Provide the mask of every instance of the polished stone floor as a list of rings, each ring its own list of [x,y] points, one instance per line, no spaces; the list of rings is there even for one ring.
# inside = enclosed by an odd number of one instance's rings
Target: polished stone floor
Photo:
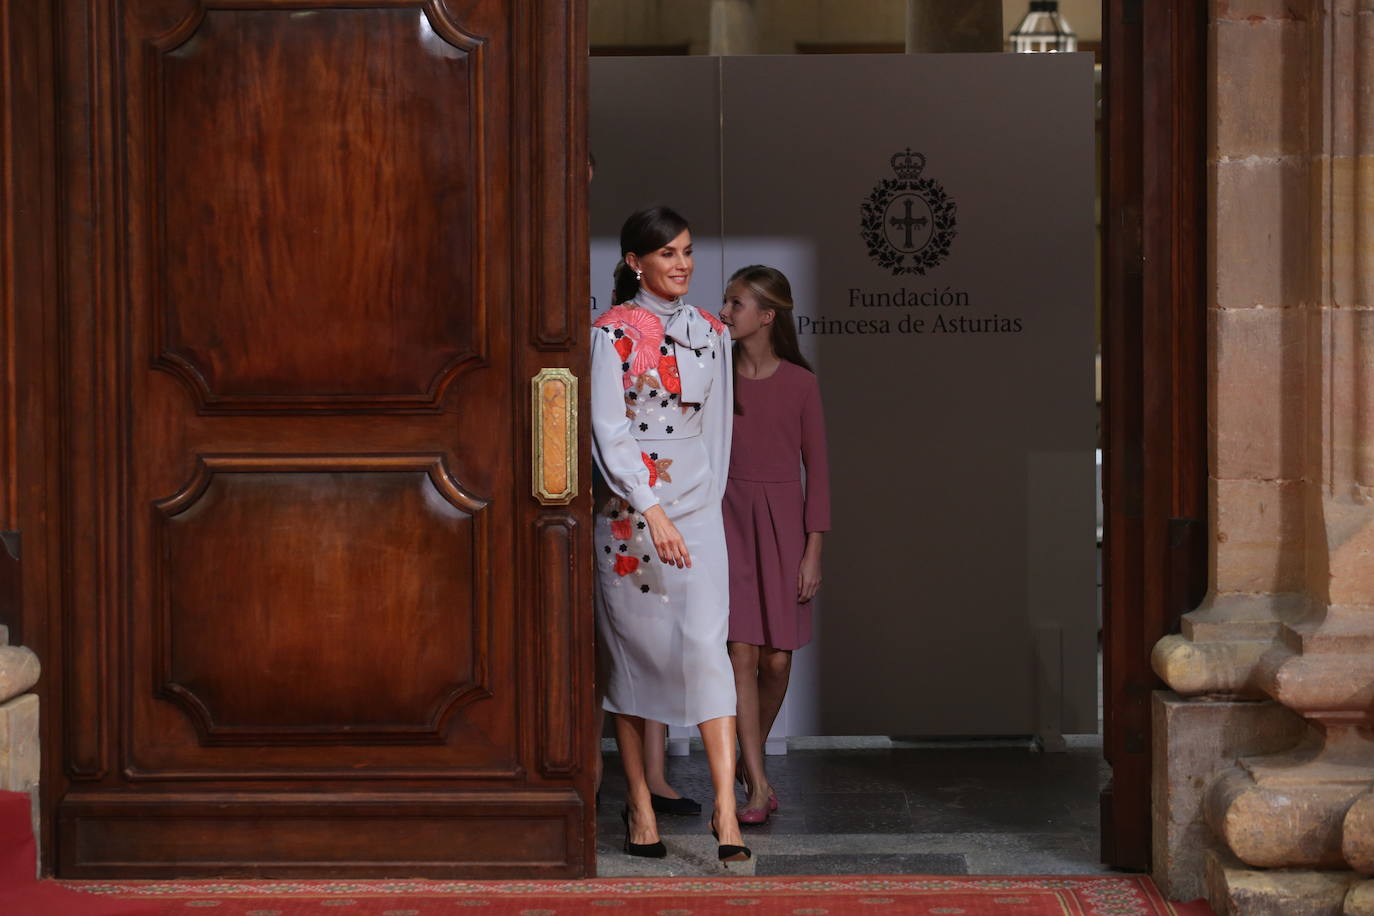
[[[730,865],[730,873],[766,875],[827,874],[1091,874],[1106,871],[1098,862],[1098,793],[1107,776],[1099,738],[1073,739],[1067,752],[1047,754],[1019,742],[913,743],[870,738],[865,746],[794,749],[766,761],[782,807],[766,825],[745,828],[745,841],[756,853],[752,862]],[[622,852],[624,782],[617,754],[606,753],[606,772],[598,818],[600,876],[721,874],[709,828],[711,790],[705,760],[698,748],[690,756],[669,758],[669,779],[680,792],[708,804],[702,817],[659,817],[660,832],[670,852],[666,860],[633,859]]]

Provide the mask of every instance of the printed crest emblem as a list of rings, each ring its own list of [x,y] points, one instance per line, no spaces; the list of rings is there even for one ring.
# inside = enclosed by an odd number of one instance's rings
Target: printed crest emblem
[[[939,182],[922,176],[927,157],[908,148],[891,156],[890,163],[897,177],[881,180],[861,207],[861,234],[868,247],[870,257],[881,267],[891,269],[893,275],[921,274],[939,265],[949,254],[950,245],[957,233],[955,227],[956,206]]]

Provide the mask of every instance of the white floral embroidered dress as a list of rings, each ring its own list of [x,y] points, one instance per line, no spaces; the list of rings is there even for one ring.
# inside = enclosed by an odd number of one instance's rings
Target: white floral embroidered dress
[[[596,321],[592,330],[591,405],[594,458],[614,495],[597,515],[595,532],[598,631],[607,662],[604,708],[683,727],[735,714],[734,680],[726,646],[728,627],[728,573],[721,505],[728,471],[733,414],[732,378],[728,332],[713,315],[677,300],[667,301],[643,290],[630,306],[614,306]],[[692,568],[679,569],[659,561],[642,512],[659,504],[683,535],[692,559]]]

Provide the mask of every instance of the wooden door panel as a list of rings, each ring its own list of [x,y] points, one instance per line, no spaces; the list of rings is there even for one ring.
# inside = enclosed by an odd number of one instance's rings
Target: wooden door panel
[[[394,740],[441,742],[443,724],[460,702],[487,694],[488,607],[485,503],[457,490],[444,474],[440,458],[274,460],[202,459],[203,473],[176,497],[156,507],[162,567],[154,581],[160,694],[182,705],[196,722],[202,744],[353,743]]]
[[[340,862],[347,863],[349,874],[361,877],[392,877],[422,874],[521,874],[566,870],[566,862],[580,854],[581,836],[560,800],[524,801],[438,795],[378,794],[360,798],[319,793],[257,801],[237,796],[202,793],[199,797],[156,797],[135,802],[118,795],[86,797],[63,808],[58,826],[72,841],[61,845],[60,871],[71,874],[178,874],[314,876],[340,871]],[[377,849],[388,849],[388,861],[378,861]]]
[[[345,10],[219,9],[192,12],[168,33],[140,35],[146,67],[130,70],[128,90],[132,105],[131,170],[148,175],[142,202],[154,222],[147,294],[159,319],[158,364],[185,376],[202,404],[229,407],[383,403],[433,407],[444,382],[461,363],[486,356],[479,266],[484,262],[477,216],[482,208],[482,44],[431,11],[413,7]]]
[[[56,825],[53,857],[69,876],[158,876],[231,872],[269,874],[581,875],[592,867],[590,601],[580,564],[589,556],[588,495],[545,507],[531,495],[530,377],[547,366],[585,374],[584,267],[583,18],[574,0],[81,0],[57,0],[60,85],[59,270],[66,293],[51,327],[64,440],[52,470],[66,501],[53,537],[73,574],[46,626],[61,655],[49,666],[49,701],[64,717],[47,751]],[[586,461],[585,447],[564,442],[572,459]]]
[[[125,771],[136,780],[225,778],[368,778],[374,772],[517,779],[520,771],[515,694],[513,589],[490,576],[495,556],[513,554],[513,529],[488,520],[513,517],[516,483],[509,454],[513,419],[508,321],[487,336],[483,301],[505,299],[503,277],[475,267],[500,251],[498,226],[477,224],[484,201],[507,204],[500,191],[478,197],[482,137],[498,141],[507,125],[484,128],[474,72],[488,55],[434,4],[315,9],[294,1],[272,9],[180,8],[174,19],[158,0],[129,4],[128,58],[146,63],[127,70],[132,363],[173,373],[132,372],[133,503],[153,509],[129,514],[133,626]],[[472,9],[488,34],[509,27],[495,2]],[[461,366],[471,370],[452,386],[439,384]]]

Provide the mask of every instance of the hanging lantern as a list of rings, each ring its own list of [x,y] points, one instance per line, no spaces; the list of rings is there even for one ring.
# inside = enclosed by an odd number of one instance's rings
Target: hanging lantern
[[[1012,50],[1016,52],[1072,52],[1077,50],[1077,37],[1059,12],[1059,0],[1032,0],[1029,11],[1011,35]]]

